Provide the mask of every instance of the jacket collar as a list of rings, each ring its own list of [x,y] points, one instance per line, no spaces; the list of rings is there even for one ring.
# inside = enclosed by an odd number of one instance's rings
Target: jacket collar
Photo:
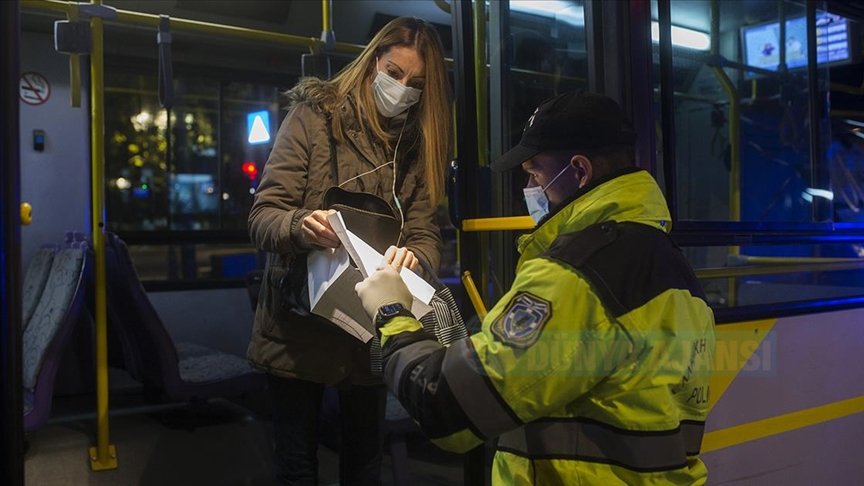
[[[563,202],[538,223],[532,233],[520,237],[518,241],[518,249],[521,255],[519,264],[544,252],[560,234],[579,231],[593,224],[612,220],[620,222],[636,222],[649,225],[668,233],[671,229],[670,215],[663,195],[653,177],[646,171],[633,167],[612,174],[594,181]]]
[[[368,163],[374,167],[380,164],[386,157],[383,146],[374,146],[371,137],[361,129],[354,109],[354,105],[350,96],[343,99],[338,99],[335,87],[331,82],[313,77],[307,77],[300,80],[287,94],[290,108],[299,103],[307,103],[324,116],[328,118],[333,117],[340,117],[342,129],[341,139],[347,140],[362,157]]]
[[[350,96],[342,101],[335,116],[340,116],[342,120],[343,136],[363,157],[368,163],[375,167],[381,164],[387,158],[385,148],[373,138],[368,131],[361,129],[354,107],[354,105]]]

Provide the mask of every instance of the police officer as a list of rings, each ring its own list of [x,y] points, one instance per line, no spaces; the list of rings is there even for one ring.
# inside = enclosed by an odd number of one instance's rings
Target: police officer
[[[518,240],[519,257],[514,284],[484,318],[481,332],[444,348],[425,332],[409,310],[412,298],[395,269],[387,265],[356,286],[365,309],[375,320],[382,336],[386,383],[436,445],[455,451],[466,451],[491,438],[499,438],[492,473],[493,484],[703,484],[708,472],[698,456],[708,407],[708,381],[714,346],[714,317],[689,263],[668,236],[671,218],[662,193],[650,174],[633,166],[634,133],[628,129],[619,105],[608,96],[572,91],[543,102],[527,121],[520,143],[492,164],[494,170],[508,170],[520,165],[531,176],[524,197],[537,226]]]

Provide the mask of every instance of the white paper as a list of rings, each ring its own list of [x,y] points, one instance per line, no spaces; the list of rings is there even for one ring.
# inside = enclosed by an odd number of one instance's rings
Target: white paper
[[[333,249],[325,249],[309,252],[307,259],[308,276],[307,277],[311,312],[328,320],[363,342],[367,342],[373,337],[374,325],[364,309],[354,289],[354,285],[362,280],[360,272],[351,265],[349,257],[344,247]]]
[[[331,282],[343,272],[350,267],[350,261],[347,253],[343,246],[335,249],[324,249],[310,252],[307,259],[309,297],[311,307],[315,307],[318,302],[324,293],[329,287]]]
[[[328,220],[347,252],[357,264],[360,271],[364,278],[375,272],[383,260],[383,256],[359,237],[348,230],[340,213],[337,212],[328,216]],[[429,304],[435,292],[434,288],[410,269],[402,267],[400,275],[414,298],[411,309],[412,313],[418,318],[432,310]]]

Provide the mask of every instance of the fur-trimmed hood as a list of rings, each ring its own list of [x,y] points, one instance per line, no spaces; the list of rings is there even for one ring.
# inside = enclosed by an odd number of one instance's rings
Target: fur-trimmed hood
[[[342,123],[349,124],[354,129],[359,129],[356,113],[350,95],[348,99],[339,100],[335,86],[332,82],[315,77],[305,77],[300,79],[294,87],[285,93],[287,100],[286,110],[290,111],[299,104],[306,103],[315,111],[328,116],[341,111]],[[403,148],[407,150],[415,149],[419,140],[419,136],[415,120],[409,120],[405,135],[405,144]],[[403,122],[407,116],[407,111],[390,119],[389,124],[390,135],[395,139],[399,134]]]
[[[334,84],[329,81],[314,77],[304,77],[299,80],[295,87],[286,92],[287,102],[287,110],[290,111],[298,104],[306,102],[315,110],[324,113],[332,113],[336,110],[338,102],[336,89]]]

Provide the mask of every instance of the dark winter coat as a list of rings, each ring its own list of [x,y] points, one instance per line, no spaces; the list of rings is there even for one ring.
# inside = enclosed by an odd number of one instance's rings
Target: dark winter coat
[[[289,112],[283,121],[261,179],[249,217],[250,236],[256,247],[269,253],[259,298],[252,335],[247,356],[256,367],[274,375],[330,384],[368,384],[380,382],[380,376],[370,370],[370,343],[364,344],[325,319],[311,314],[295,301],[291,287],[304,280],[306,254],[313,250],[301,241],[301,223],[313,210],[322,209],[323,195],[328,188],[379,166],[392,159],[392,152],[362,129],[349,100],[337,100],[332,84],[313,78],[306,78],[289,92]],[[436,207],[428,194],[424,167],[416,159],[418,147],[417,130],[409,120],[396,159],[396,189],[405,216],[402,242],[432,269],[438,269],[441,239],[435,219]],[[391,164],[345,184],[343,189],[372,193],[388,201],[398,218],[398,212],[392,196],[394,171]],[[338,174],[332,174],[331,147],[337,152]],[[402,125],[399,120],[393,120],[391,131],[397,134]],[[341,126],[341,133],[331,139],[332,126]],[[332,123],[337,116],[341,124]]]

